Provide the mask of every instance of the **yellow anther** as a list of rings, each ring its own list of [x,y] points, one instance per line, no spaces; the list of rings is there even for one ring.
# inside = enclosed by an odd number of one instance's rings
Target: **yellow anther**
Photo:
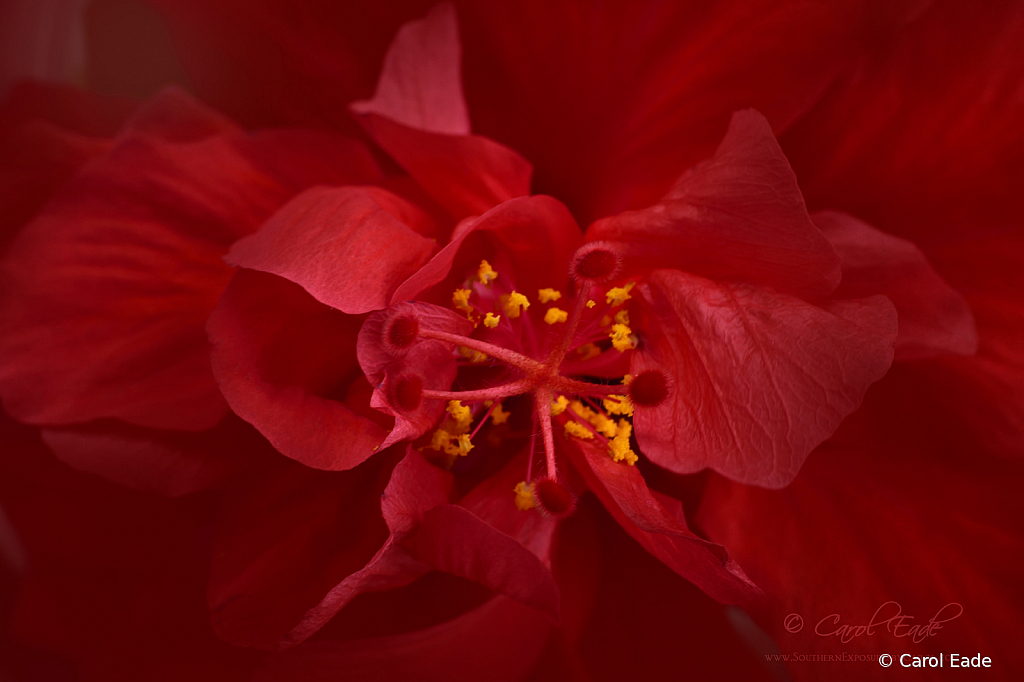
[[[508,300],[504,302],[504,308],[506,313],[509,317],[514,319],[520,317],[521,311],[529,307],[530,304],[526,296],[515,291],[508,295]]]
[[[584,405],[579,399],[573,399],[569,404],[569,406],[576,415],[588,421],[592,421],[596,414],[592,409]]]
[[[557,323],[564,323],[568,317],[568,312],[560,309],[556,307],[552,307],[547,310],[544,317],[544,320],[549,326]]]
[[[433,433],[430,447],[435,450],[445,450],[448,446],[452,438],[452,434],[442,428],[437,430]]]
[[[472,413],[469,407],[461,405],[461,401],[456,400],[448,402],[447,411],[455,423],[455,428],[452,430],[453,434],[462,434],[467,433],[472,422]]]
[[[533,484],[528,484],[524,481],[516,484],[514,489],[515,497],[515,505],[518,510],[523,511],[527,511],[535,507],[535,502],[533,494]]]
[[[597,431],[607,438],[614,438],[617,434],[617,426],[616,422],[603,414],[598,413],[592,423],[595,427]]]
[[[596,304],[597,303],[593,300],[588,300],[586,303],[586,307],[589,308],[594,308]]]
[[[540,303],[544,304],[559,300],[562,296],[561,292],[551,288],[547,288],[538,290],[538,298]]]
[[[638,458],[636,454],[632,450],[629,445],[629,439],[617,437],[610,441],[609,446],[609,452],[614,462],[624,461],[631,466],[635,465]]]
[[[585,440],[594,438],[594,434],[580,423],[570,420],[565,423],[565,431],[566,435],[570,435]]]
[[[472,289],[456,289],[453,294],[452,299],[454,306],[459,310],[469,313],[473,313],[473,308],[469,303],[469,298],[472,293]]]
[[[578,358],[582,361],[591,359],[601,354],[601,350],[595,343],[588,343],[579,347],[576,352],[582,357]]]
[[[487,260],[482,260],[478,269],[477,274],[478,281],[482,284],[488,285],[497,278],[498,274],[497,272],[493,270]]]
[[[505,412],[500,402],[493,410],[491,414],[492,422],[495,425],[505,424],[510,416],[510,412]]]
[[[466,456],[474,447],[470,439],[470,435],[466,433],[460,435],[447,445],[445,447],[445,452],[450,455],[455,456]]]
[[[634,375],[626,373],[628,374],[625,374],[621,383],[624,385],[628,385],[631,384],[634,379]]]
[[[609,335],[612,341],[612,344],[618,351],[623,352],[630,349],[635,348],[636,344],[630,328],[626,325],[622,324],[614,324]]]
[[[607,292],[606,301],[609,305],[616,306],[620,305],[631,298],[629,293],[636,283],[630,282],[623,287],[614,287]]]
[[[603,407],[609,414],[613,414],[629,416],[633,416],[633,406],[629,397],[625,395],[611,395],[603,400]]]
[[[557,416],[563,413],[570,403],[564,395],[559,395],[557,399],[551,402],[551,412],[552,416]]]
[[[475,363],[486,361],[490,357],[479,351],[462,346],[459,346],[457,350],[459,355]]]
[[[606,315],[601,318],[600,323],[599,323],[602,328],[611,324],[613,318],[607,315]]]
[[[585,405],[580,400],[574,400],[570,402],[570,407],[575,414],[580,418],[590,423],[600,433],[608,438],[614,438],[617,432],[617,427],[616,423],[605,415],[598,412]]]
[[[615,322],[620,324],[629,325],[630,323],[628,310],[623,309],[616,313],[614,317]]]
[[[483,322],[486,327],[494,329],[499,323],[500,321],[500,315],[495,315],[490,312],[488,312]]]

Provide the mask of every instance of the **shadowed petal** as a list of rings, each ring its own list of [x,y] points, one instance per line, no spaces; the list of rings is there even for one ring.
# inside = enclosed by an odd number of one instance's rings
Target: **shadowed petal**
[[[883,233],[849,215],[829,211],[813,214],[813,220],[833,245],[843,261],[843,279],[834,296],[841,299],[865,297],[876,294],[884,294],[894,303],[898,316],[898,329],[895,360],[919,359],[947,354],[972,355],[977,351],[978,339],[970,309],[964,298],[947,284],[930,264],[924,254],[911,242]]]
[[[878,43],[863,65],[835,84],[823,98],[781,141],[796,170],[809,203],[814,209],[839,209],[858,216],[886,232],[911,239],[926,251],[947,239],[975,235],[991,226],[1019,224],[1024,214],[1024,195],[1017,190],[1024,182],[1024,128],[1019,124],[1024,114],[1024,6],[1013,0],[998,0],[976,7],[950,0],[936,0],[919,19],[888,41]]]
[[[219,636],[235,645],[274,649],[337,584],[372,561],[387,540],[390,532],[378,509],[396,458],[383,456],[346,472],[318,472],[288,462],[237,488],[228,499],[219,523],[208,592],[212,623]],[[304,637],[316,630],[305,620]]]
[[[384,544],[363,568],[353,572],[332,588],[316,606],[309,610],[281,643],[281,648],[303,642],[361,593],[389,590],[406,585],[429,570],[428,566],[413,558],[401,543],[420,524],[426,512],[449,501],[453,492],[453,480],[448,472],[428,464],[419,453],[408,447],[406,457],[394,467],[388,484],[381,494],[381,510],[390,533]]]
[[[460,19],[464,27],[466,89],[475,130],[512,146],[537,165],[536,192],[553,194],[566,202],[583,222],[656,203],[680,173],[714,151],[733,111],[753,106],[764,113],[777,133],[786,127],[814,102],[831,80],[875,42],[922,6],[920,0],[908,2],[733,0],[715,3],[662,1],[635,3],[597,2],[574,0],[519,0],[515,2],[461,2]]]
[[[136,489],[172,497],[184,495],[216,485],[245,468],[252,467],[277,454],[250,426],[230,414],[212,430],[196,433],[186,433],[143,428],[109,420],[78,426],[43,429],[43,440],[56,454],[59,459],[77,470],[97,474],[117,483]]]

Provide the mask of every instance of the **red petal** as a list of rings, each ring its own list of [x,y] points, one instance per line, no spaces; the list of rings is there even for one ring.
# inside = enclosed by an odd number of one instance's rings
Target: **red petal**
[[[718,284],[680,272],[667,270],[654,272],[643,294],[651,319],[641,327],[649,333],[633,356],[630,372],[659,371],[666,375],[670,396],[656,407],[637,407],[634,422],[639,445],[650,460],[677,473],[691,473],[709,467],[736,481],[774,488],[788,485],[811,450],[832,434],[843,419],[859,405],[868,386],[885,374],[891,364],[897,315],[885,297],[836,302],[820,308],[788,296],[739,284]]]
[[[1019,123],[1024,115],[1024,102],[1019,95],[1024,73],[1024,7],[1016,2],[990,2],[979,8],[941,0],[892,40],[877,43],[869,61],[839,84],[782,140],[812,207],[843,209],[890,233],[910,238],[920,245],[936,243],[951,235],[976,235],[981,226],[1018,223],[1024,213],[1024,195],[1017,189],[1024,184],[1024,131]]]
[[[59,424],[112,416],[132,423],[162,428],[207,429],[218,422],[226,408],[211,375],[203,323],[231,273],[220,259],[232,229],[251,229],[250,215],[230,203],[240,194],[258,207],[266,201],[237,181],[237,155],[219,138],[185,148],[135,137],[81,172],[50,204],[47,211],[22,231],[4,263],[6,286],[2,343],[4,366],[0,368],[6,409],[20,419],[35,423]]]
[[[625,530],[652,554],[677,573],[722,603],[742,603],[757,597],[760,593],[722,546],[699,538],[687,529],[680,504],[670,498],[661,497],[673,508],[669,509],[650,492],[639,470],[622,462],[614,462],[604,448],[587,442],[565,443],[565,448],[590,489]]]
[[[482,254],[468,248],[472,243],[472,236],[490,238],[483,256],[498,264],[498,256],[507,262],[516,286],[520,291],[533,292],[539,288],[555,286],[567,280],[568,261],[582,240],[578,226],[564,205],[551,197],[535,196],[513,199],[462,225],[453,234],[452,240],[415,274],[399,286],[392,298],[393,301],[425,297],[424,292],[442,282],[447,282],[438,289],[438,300],[449,304],[452,290],[463,278],[470,267],[475,272]]]
[[[896,340],[896,360],[917,359],[947,354],[972,355],[977,351],[978,339],[970,309],[964,298],[947,284],[929,263],[924,254],[910,242],[884,233],[846,214],[828,211],[814,214],[813,220],[831,242],[843,261],[843,280],[834,295],[838,298],[860,298],[883,293],[894,303],[898,316],[899,328]]]
[[[548,647],[557,657],[547,658],[536,667],[540,674],[530,680],[569,680],[583,682],[612,682],[620,680],[679,680],[683,669],[688,680],[773,680],[763,660],[747,649],[736,633],[732,621],[737,608],[722,606],[680,577],[630,538],[594,499],[583,498],[578,512],[560,525],[554,565],[563,596],[564,623],[559,633],[560,647]],[[574,603],[571,599],[574,592],[585,596]]]
[[[283,144],[287,137],[246,137],[241,134],[213,135],[224,121],[173,91],[156,99],[111,151],[84,167],[22,232],[4,262],[3,336],[0,375],[5,406],[16,417],[33,423],[64,424],[111,416],[138,425],[199,431],[215,425],[227,409],[210,371],[205,321],[232,272],[220,259],[231,241],[250,232],[293,193],[294,172],[278,181],[275,170],[303,162],[308,146],[291,148]],[[336,136],[323,135],[324,143],[317,152],[339,163],[359,157],[350,143],[338,145]],[[351,177],[366,166],[357,162],[353,170],[333,171],[324,180]],[[165,139],[140,132],[152,123]],[[161,117],[160,107],[170,107],[174,117]]]
[[[415,209],[396,196],[382,190],[350,187],[338,188],[315,187],[301,194],[278,211],[256,233],[235,242],[226,258],[229,263],[278,275],[301,285],[320,302],[351,314],[360,314],[385,307],[389,296],[399,284],[428,260],[434,249],[434,242],[419,235],[394,215],[415,215]],[[420,221],[428,221],[427,217],[421,214]]]
[[[61,461],[80,471],[97,474],[112,481],[135,489],[173,497],[187,494],[214,486],[246,467],[253,467],[263,459],[276,454],[266,442],[245,423],[230,415],[212,430],[198,433],[184,433],[143,428],[111,421],[43,431],[43,439]]]
[[[944,667],[950,667],[950,653],[991,655],[993,662],[1005,660],[1001,671],[1009,673],[1018,643],[1014,626],[1024,605],[1018,588],[1022,551],[1018,492],[1024,473],[1019,461],[999,460],[983,450],[956,410],[937,409],[929,394],[905,382],[912,374],[896,370],[869,394],[864,406],[836,436],[812,456],[793,485],[782,491],[763,491],[712,477],[700,514],[701,524],[712,536],[728,544],[766,591],[766,600],[756,614],[762,626],[777,639],[782,652],[879,654],[944,655]],[[831,634],[842,625],[867,625],[880,606],[883,620],[899,611],[910,618],[903,628],[883,624],[845,642]],[[924,626],[948,604],[944,617],[954,618],[917,641],[909,635],[909,626]],[[863,667],[836,664],[830,679],[863,679],[864,671],[877,665],[874,658]],[[817,679],[813,666],[803,663],[789,666],[795,679]],[[804,626],[796,633],[786,631],[788,614],[801,615]],[[916,679],[936,679],[931,669]]]
[[[794,175],[763,116],[751,110],[734,113],[728,132],[712,158],[699,164],[680,177],[663,201],[650,208],[600,220],[587,229],[587,240],[621,240],[617,247],[625,257],[626,275],[661,268],[678,269],[716,279],[733,279],[766,285],[806,298],[828,295],[840,280],[840,262],[830,244],[810,220]]]
[[[360,413],[368,411],[368,395],[360,394],[362,376],[356,361],[356,335],[363,318],[347,315],[319,303],[297,285],[272,275],[243,269],[236,274],[209,319],[213,371],[226,399],[235,413],[255,426],[281,453],[314,468],[340,470],[356,466],[374,454],[385,437],[384,429]]]
[[[406,23],[399,29],[386,54],[375,94],[371,100],[350,104],[351,110],[358,114],[379,114],[410,128],[451,135],[468,135],[470,131],[469,117],[462,91],[460,69],[461,53],[455,9],[450,3],[440,3],[423,19]]]

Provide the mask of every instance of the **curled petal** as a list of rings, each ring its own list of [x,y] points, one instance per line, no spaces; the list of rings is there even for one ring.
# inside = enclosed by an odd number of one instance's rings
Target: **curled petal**
[[[411,128],[450,135],[467,135],[470,131],[469,117],[462,90],[460,73],[461,51],[458,34],[458,25],[454,6],[449,3],[440,3],[422,20],[408,22],[400,28],[385,57],[376,92],[371,100],[353,103],[350,109],[359,114],[377,113]]]
[[[813,214],[813,220],[833,245],[842,259],[843,280],[834,294],[837,298],[859,298],[882,293],[892,301],[898,314],[899,328],[896,340],[895,360],[919,359],[947,354],[972,355],[977,351],[978,340],[973,318],[966,300],[943,280],[920,250],[910,242],[884,233],[846,214],[829,211]]]
[[[430,219],[402,200],[381,189],[349,187],[335,188],[315,187],[296,197],[272,216],[257,232],[234,243],[226,258],[231,264],[275,274],[301,285],[319,301],[352,315],[383,308],[396,287],[431,257],[435,242],[420,235],[396,216],[416,216],[422,223]]]

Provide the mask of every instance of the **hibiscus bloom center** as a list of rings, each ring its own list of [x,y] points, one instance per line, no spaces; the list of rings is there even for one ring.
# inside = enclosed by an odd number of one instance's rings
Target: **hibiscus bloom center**
[[[429,434],[428,448],[447,456],[449,466],[475,448],[474,437],[488,421],[497,427],[510,417],[501,401],[525,394],[531,396],[533,433],[525,478],[515,489],[516,506],[559,516],[571,513],[575,500],[560,479],[555,444],[555,428],[561,429],[566,437],[602,443],[612,460],[631,466],[638,460],[633,447],[633,405],[656,406],[666,399],[669,389],[665,376],[657,371],[645,371],[636,380],[624,371],[640,340],[630,325],[629,301],[636,282],[616,280],[622,266],[617,253],[598,242],[580,248],[569,265],[569,291],[546,287],[530,293],[517,290],[513,272],[498,272],[486,259],[452,292],[451,308],[472,323],[461,322],[469,334],[442,329],[407,304],[384,312],[381,341],[391,355],[408,355],[416,344],[442,342],[456,354],[460,378],[484,367],[491,370],[483,386],[465,390],[437,390],[428,388],[414,371],[391,377],[388,402],[398,414],[419,411],[424,401],[446,401],[446,409]],[[545,471],[534,477],[533,465],[538,436],[544,451]]]

